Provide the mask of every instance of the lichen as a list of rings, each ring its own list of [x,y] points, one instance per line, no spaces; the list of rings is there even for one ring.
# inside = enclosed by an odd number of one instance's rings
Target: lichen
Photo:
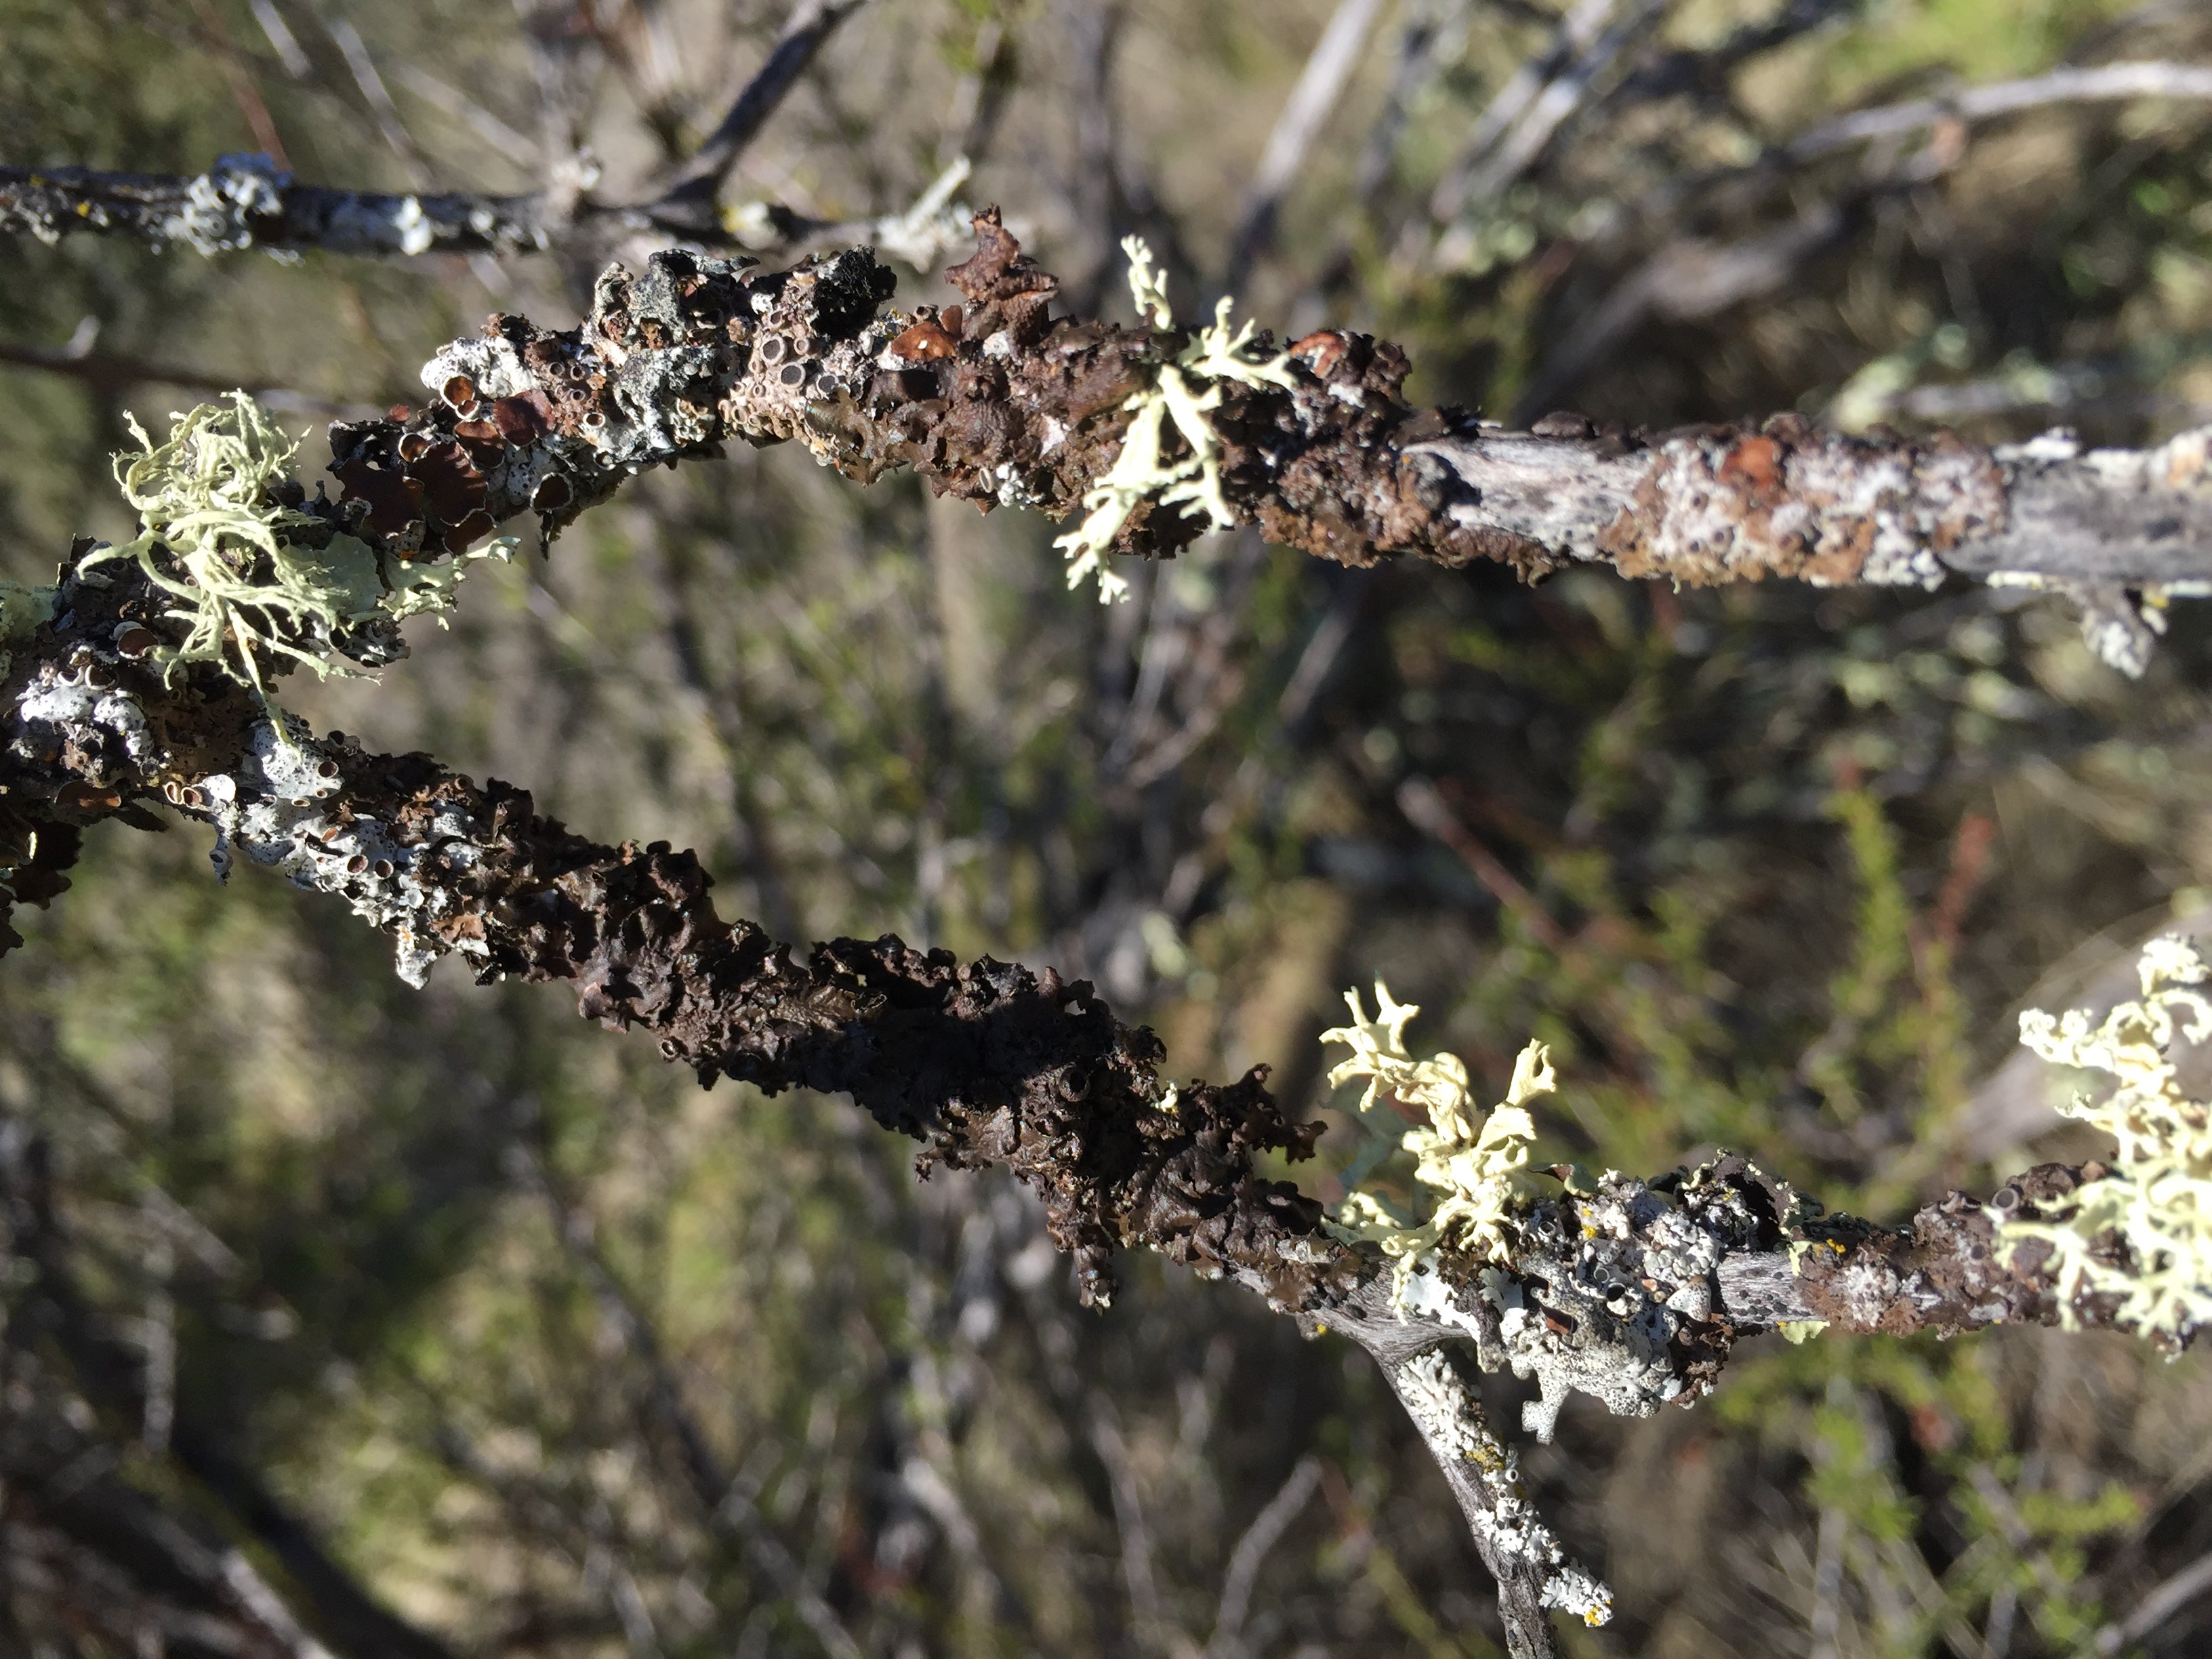
[[[1489,1428],[1478,1402],[1443,1355],[1431,1350],[1406,1362],[1396,1373],[1401,1395],[1426,1437],[1443,1454],[1474,1465],[1489,1510],[1480,1523],[1498,1555],[1530,1565],[1541,1582],[1541,1605],[1570,1612],[1593,1627],[1608,1623],[1613,1611],[1610,1589],[1581,1565],[1569,1559],[1558,1539],[1529,1502],[1519,1474],[1517,1450],[1504,1446]]]
[[[1115,464],[1082,496],[1083,520],[1076,529],[1054,540],[1068,558],[1067,578],[1071,588],[1095,573],[1102,604],[1127,597],[1128,582],[1107,569],[1104,557],[1133,514],[1147,503],[1178,507],[1186,517],[1202,511],[1216,528],[1231,527],[1237,520],[1222,489],[1221,442],[1206,416],[1220,404],[1224,381],[1295,390],[1286,353],[1267,356],[1252,345],[1256,326],[1249,320],[1233,331],[1230,324],[1231,301],[1225,295],[1218,301],[1213,324],[1199,330],[1183,349],[1156,368],[1152,382],[1131,395],[1122,406],[1129,421]],[[1121,242],[1130,263],[1128,279],[1138,315],[1157,330],[1171,329],[1174,316],[1146,243],[1132,235]],[[1187,453],[1165,459],[1166,426],[1171,420]]]
[[[0,673],[5,673],[10,664],[9,647],[28,642],[37,628],[53,618],[58,590],[51,586],[33,586],[0,580]]]
[[[234,391],[225,405],[203,404],[175,416],[169,435],[158,444],[127,414],[142,453],[115,457],[116,478],[143,525],[132,541],[89,553],[80,570],[116,559],[136,561],[150,584],[173,601],[164,616],[183,627],[182,642],[161,642],[150,653],[167,680],[194,664],[206,664],[250,688],[266,704],[263,658],[283,659],[323,676],[358,672],[330,659],[332,636],[382,613],[396,618],[448,607],[463,566],[408,565],[277,499],[274,492],[289,477],[299,446],[247,393]],[[474,555],[503,556],[514,544],[507,539]]]
[[[1520,1053],[1505,1099],[1485,1115],[1476,1114],[1464,1062],[1447,1053],[1416,1061],[1404,1046],[1403,1033],[1419,1006],[1397,1004],[1378,979],[1376,1017],[1368,1018],[1357,989],[1346,993],[1352,1024],[1322,1033],[1322,1041],[1349,1046],[1352,1054],[1328,1073],[1332,1086],[1362,1077],[1369,1079],[1360,1108],[1369,1112],[1384,1091],[1429,1114],[1430,1126],[1406,1129],[1397,1143],[1416,1158],[1415,1180],[1438,1196],[1426,1221],[1417,1220],[1372,1192],[1355,1188],[1346,1196],[1328,1229],[1347,1243],[1375,1242],[1395,1263],[1394,1304],[1402,1306],[1410,1280],[1425,1254],[1442,1247],[1482,1262],[1504,1262],[1509,1257],[1516,1217],[1534,1194],[1526,1175],[1535,1131],[1527,1102],[1557,1088],[1547,1045],[1533,1041]]]
[[[2141,999],[2119,1004],[2099,1022],[2080,1009],[2058,1017],[2032,1009],[2021,1015],[2021,1042],[2046,1060],[2104,1071],[2117,1079],[2112,1093],[2100,1101],[2078,1092],[2063,1111],[2112,1134],[2118,1146],[2111,1166],[2074,1189],[2056,1217],[2005,1220],[2000,1232],[2011,1240],[2043,1240],[2052,1250],[2047,1266],[2058,1290],[2062,1322],[2076,1326],[2085,1297],[2113,1297],[2112,1322],[2162,1340],[2175,1352],[2212,1319],[2212,1105],[2190,1098],[2171,1052],[2177,1037],[2196,1043],[2212,1036],[2212,971],[2192,942],[2166,934],[2146,945],[2139,961]],[[2125,1248],[2123,1260],[2108,1248],[2112,1238]]]

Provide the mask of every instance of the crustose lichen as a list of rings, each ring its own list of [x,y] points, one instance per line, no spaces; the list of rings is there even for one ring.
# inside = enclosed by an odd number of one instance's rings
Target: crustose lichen
[[[2146,945],[2139,962],[2142,1000],[2121,1003],[2096,1024],[2081,1009],[2057,1017],[2033,1009],[2021,1014],[2021,1042],[2046,1060],[2105,1071],[2118,1079],[2112,1095],[2100,1102],[2078,1093],[2064,1111],[2114,1135],[2118,1147],[2112,1165],[2068,1195],[2066,1213],[2054,1220],[2008,1220],[2002,1229],[2008,1238],[2045,1240],[2053,1250],[2047,1267],[2059,1291],[2062,1320],[2077,1325],[2081,1299],[2095,1295],[2117,1297],[2113,1322],[2163,1340],[2177,1352],[2195,1332],[2212,1322],[2212,1105],[2189,1098],[2171,1052],[2177,1037],[2196,1043],[2212,1036],[2211,969],[2189,939],[2166,934]],[[2126,1261],[2115,1261],[2103,1243],[2113,1237],[2125,1246]]]
[[[1054,539],[1068,558],[1067,580],[1071,588],[1095,573],[1102,604],[1126,598],[1129,583],[1107,568],[1103,558],[1132,515],[1148,501],[1205,513],[1218,529],[1237,522],[1222,489],[1220,441],[1206,416],[1221,404],[1223,381],[1294,390],[1285,353],[1266,357],[1251,347],[1255,326],[1249,319],[1233,332],[1230,325],[1231,299],[1218,301],[1213,324],[1199,330],[1182,351],[1158,367],[1152,382],[1131,396],[1122,407],[1130,417],[1115,463],[1082,498],[1085,517],[1076,529]],[[1160,331],[1174,326],[1164,278],[1154,270],[1148,245],[1132,235],[1121,244],[1130,262],[1128,281],[1139,317]],[[1164,459],[1170,420],[1188,453],[1172,460]]]
[[[114,459],[118,483],[141,519],[141,533],[131,541],[88,554],[79,569],[116,560],[134,559],[150,584],[173,601],[164,615],[184,628],[182,642],[156,646],[152,655],[168,678],[193,664],[210,664],[267,701],[260,659],[264,654],[289,659],[321,675],[354,672],[329,660],[329,641],[343,629],[384,614],[395,618],[448,606],[459,567],[410,566],[276,498],[273,490],[288,478],[298,447],[264,409],[244,392],[233,392],[228,404],[203,404],[175,416],[168,437],[156,444],[132,416],[125,416],[142,450]],[[504,556],[514,543],[507,538],[477,555]],[[319,549],[289,532],[325,541]]]
[[[1533,1041],[1520,1053],[1505,1099],[1483,1117],[1476,1115],[1465,1064],[1448,1052],[1416,1061],[1404,1046],[1403,1031],[1419,1006],[1397,1004],[1378,979],[1376,1017],[1368,1019],[1357,989],[1346,993],[1352,1024],[1322,1033],[1322,1042],[1345,1044],[1352,1053],[1328,1074],[1332,1086],[1362,1077],[1369,1080],[1361,1104],[1362,1115],[1372,1110],[1383,1091],[1428,1112],[1429,1126],[1407,1128],[1397,1143],[1416,1158],[1415,1180],[1437,1195],[1435,1209],[1424,1223],[1356,1183],[1372,1160],[1362,1160],[1347,1172],[1349,1191],[1329,1230],[1347,1243],[1376,1242],[1395,1263],[1395,1294],[1401,1297],[1423,1254],[1440,1247],[1465,1253],[1483,1262],[1507,1260],[1515,1217],[1534,1194],[1526,1173],[1535,1130],[1527,1102],[1558,1086],[1547,1045]]]

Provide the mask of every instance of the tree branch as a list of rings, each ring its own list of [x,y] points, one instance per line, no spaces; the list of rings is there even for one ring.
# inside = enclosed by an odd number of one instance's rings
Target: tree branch
[[[797,0],[770,54],[691,159],[673,178],[657,208],[656,222],[670,227],[688,226],[695,232],[710,229],[717,223],[714,198],[738,159],[838,27],[867,0]]]
[[[0,808],[46,836],[165,800],[216,830],[218,868],[240,855],[335,897],[396,939],[402,975],[420,984],[436,957],[459,954],[480,977],[570,981],[586,1017],[646,1032],[701,1078],[848,1094],[884,1126],[922,1142],[921,1167],[1005,1164],[1038,1193],[1086,1302],[1110,1295],[1115,1249],[1138,1246],[1252,1289],[1310,1331],[1337,1329],[1373,1353],[1422,1425],[1502,1583],[1516,1654],[1550,1652],[1544,1606],[1591,1608],[1594,1587],[1540,1531],[1466,1390],[1424,1359],[1443,1340],[1472,1340],[1480,1363],[1537,1382],[1523,1426],[1545,1438],[1573,1391],[1639,1418],[1709,1391],[1737,1336],[1786,1324],[1899,1334],[2018,1322],[2119,1324],[2115,1302],[2054,1296],[2045,1243],[2000,1240],[1993,1218],[2057,1206],[2089,1171],[2042,1165],[1981,1205],[1954,1193],[1895,1231],[1834,1217],[1734,1156],[1646,1181],[1613,1174],[1518,1212],[1504,1261],[1440,1250],[1395,1285],[1374,1247],[1344,1243],[1312,1200],[1255,1170],[1261,1154],[1309,1155],[1319,1127],[1289,1124],[1255,1072],[1231,1085],[1167,1084],[1157,1037],[1117,1022],[1085,982],[882,939],[830,941],[801,962],[751,922],[719,917],[696,857],[665,845],[605,847],[535,814],[527,793],[287,722],[217,664],[161,665],[152,647],[179,630],[173,600],[136,560],[91,563],[84,544],[0,671]],[[508,317],[442,350],[424,373],[437,398],[423,414],[332,428],[336,501],[273,488],[299,514],[282,532],[307,557],[343,530],[404,566],[448,558],[526,511],[550,534],[645,466],[713,453],[721,440],[794,441],[856,478],[910,465],[946,494],[1068,511],[1115,461],[1131,398],[1189,336],[1051,319],[1054,288],[990,215],[978,216],[979,252],[951,274],[969,301],[962,313],[878,314],[890,278],[865,248],[769,275],[678,251],[601,278],[586,324],[557,334]],[[1235,512],[1297,546],[1361,565],[1406,552],[1453,565],[1487,554],[1534,574],[1580,559],[1686,580],[1776,573],[1826,580],[1928,580],[1951,568],[2166,579],[2212,569],[2205,509],[2186,492],[2208,467],[2203,433],[2142,453],[1839,438],[1787,421],[1644,439],[1561,421],[1515,434],[1401,403],[1402,356],[1364,337],[1331,332],[1297,343],[1280,384],[1217,380],[1224,492]],[[388,620],[299,641],[384,661],[404,649]],[[1148,507],[1122,532],[1126,548],[1171,551],[1194,527]],[[15,830],[11,884],[37,863]]]

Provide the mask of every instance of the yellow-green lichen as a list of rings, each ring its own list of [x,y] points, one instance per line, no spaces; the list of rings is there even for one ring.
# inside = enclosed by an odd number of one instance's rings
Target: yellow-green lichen
[[[1103,559],[1132,514],[1149,501],[1181,508],[1185,515],[1202,510],[1218,529],[1237,522],[1222,489],[1219,440],[1206,416],[1220,404],[1223,382],[1294,389],[1285,353],[1266,357],[1253,349],[1254,323],[1231,331],[1230,298],[1219,299],[1213,320],[1123,404],[1130,418],[1115,464],[1083,497],[1084,518],[1076,529],[1054,539],[1068,560],[1067,578],[1071,588],[1095,573],[1102,604],[1126,598],[1129,584],[1107,568]],[[1121,244],[1130,263],[1128,279],[1138,315],[1157,330],[1174,325],[1163,276],[1154,270],[1149,248],[1140,238],[1129,236]],[[1188,453],[1171,460],[1164,458],[1170,421]]]
[[[1376,981],[1377,1013],[1370,1021],[1355,989],[1346,994],[1352,1023],[1323,1033],[1322,1042],[1342,1043],[1352,1051],[1328,1073],[1332,1086],[1362,1077],[1368,1080],[1360,1109],[1370,1112],[1383,1091],[1427,1112],[1430,1125],[1407,1129],[1398,1144],[1416,1158],[1415,1180],[1436,1195],[1434,1209],[1421,1221],[1371,1192],[1354,1188],[1340,1205],[1329,1229],[1345,1241],[1376,1243],[1395,1264],[1395,1294],[1400,1297],[1424,1254],[1441,1247],[1465,1254],[1481,1262],[1507,1260],[1516,1216],[1534,1194],[1527,1173],[1535,1131],[1526,1103],[1558,1085],[1547,1045],[1533,1041],[1520,1053],[1505,1099],[1485,1115],[1476,1113],[1464,1063],[1449,1053],[1415,1060],[1405,1047],[1402,1033],[1419,1006],[1397,1004],[1381,981]]]
[[[2118,1151],[2107,1170],[2071,1192],[2056,1219],[2007,1220],[2001,1230],[2008,1239],[2043,1239],[2053,1249],[2048,1266],[2059,1291],[2062,1319],[2077,1324],[2081,1297],[2115,1297],[2114,1322],[2179,1346],[2212,1320],[2212,1105],[2192,1099],[2179,1081],[2172,1050],[2178,1037],[2196,1043],[2212,1036],[2211,970],[2191,942],[2170,934],[2150,941],[2139,959],[2142,999],[2120,1004],[2098,1022],[2079,1009],[2057,1017],[2032,1009],[2021,1015],[2021,1042],[2046,1060],[2104,1071],[2117,1079],[2112,1093],[2100,1101],[2078,1093],[2064,1111],[2113,1135]],[[2099,1258],[2100,1241],[2109,1234],[2125,1245],[2125,1261]]]
[[[331,636],[383,613],[395,618],[448,607],[463,566],[391,560],[353,535],[330,534],[324,547],[306,546],[286,532],[328,532],[314,514],[276,502],[270,491],[288,477],[299,446],[247,393],[234,392],[224,404],[202,404],[174,416],[168,437],[158,443],[126,415],[142,451],[115,457],[118,483],[141,520],[141,533],[131,542],[91,553],[79,568],[131,558],[172,602],[165,617],[185,628],[182,642],[156,646],[153,657],[169,677],[191,664],[211,665],[265,698],[261,658],[284,658],[323,675],[355,672],[329,659]],[[470,556],[505,556],[514,543],[503,538]]]

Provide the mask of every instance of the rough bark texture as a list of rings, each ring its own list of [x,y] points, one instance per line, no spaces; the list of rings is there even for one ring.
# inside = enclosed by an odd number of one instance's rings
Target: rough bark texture
[[[1219,382],[1224,495],[1236,514],[1291,547],[1358,566],[1407,555],[1451,566],[1495,557],[1532,578],[1582,561],[1692,584],[1785,574],[1818,584],[1937,585],[1948,574],[2063,586],[2085,601],[2108,655],[2135,666],[2148,643],[2130,588],[2212,578],[2212,429],[2188,433],[2150,451],[2084,451],[2062,434],[1990,450],[1942,433],[1925,441],[1823,433],[1796,416],[1654,434],[1558,414],[1513,432],[1454,409],[1416,410],[1399,395],[1409,365],[1397,347],[1352,331],[1322,331],[1288,346],[1293,390]],[[976,217],[977,252],[949,273],[967,306],[881,314],[892,280],[866,247],[819,256],[786,273],[679,250],[656,256],[642,276],[611,268],[583,324],[556,332],[509,316],[442,353],[425,375],[434,400],[422,415],[346,429],[349,498],[369,502],[377,532],[404,538],[424,515],[433,555],[482,507],[494,522],[534,504],[554,529],[643,465],[708,453],[723,441],[804,441],[825,463],[863,481],[905,465],[963,500],[1069,513],[1117,458],[1127,401],[1189,336],[1051,317],[1058,281],[1024,255],[993,210]],[[45,236],[99,228],[215,249],[313,246],[339,251],[514,250],[546,246],[541,198],[367,195],[297,185],[258,158],[231,158],[193,179],[0,169],[0,226]],[[1200,532],[1203,520],[1140,508],[1122,532],[1123,551],[1169,554]],[[650,228],[652,208],[621,210]]]
[[[470,194],[385,194],[338,190],[295,182],[264,156],[226,156],[207,173],[189,177],[100,173],[77,167],[30,169],[0,167],[0,228],[52,242],[75,232],[121,234],[157,244],[181,242],[207,254],[257,247],[282,251],[313,248],[345,254],[416,254],[431,252],[511,253],[541,250],[549,245],[543,196],[497,197]]]
[[[1153,1035],[1118,1023],[1085,983],[882,939],[831,941],[802,961],[750,922],[718,917],[696,859],[664,845],[604,847],[536,814],[526,792],[287,726],[235,681],[204,664],[165,677],[151,649],[178,625],[135,562],[85,566],[78,545],[51,604],[0,659],[0,910],[58,894],[82,828],[107,817],[151,826],[158,800],[216,829],[218,871],[242,855],[337,897],[396,939],[401,974],[419,984],[435,957],[457,952],[480,975],[572,981],[586,1016],[646,1031],[702,1078],[848,1093],[884,1125],[922,1141],[924,1165],[1006,1164],[1039,1193],[1088,1300],[1109,1294],[1114,1250],[1136,1245],[1251,1287],[1308,1328],[1340,1329],[1393,1368],[1452,1337],[1539,1386],[1523,1425],[1543,1438],[1572,1391],[1638,1417],[1709,1390],[1737,1335],[1796,1321],[1894,1334],[2059,1317],[2040,1246],[2000,1243],[1992,1216],[2060,1202],[2083,1173],[2045,1165],[1981,1206],[1955,1193],[1895,1231],[1832,1217],[1735,1157],[1646,1182],[1613,1176],[1528,1210],[1502,1267],[1441,1251],[1397,1290],[1374,1249],[1338,1243],[1313,1201],[1255,1170],[1262,1154],[1307,1155],[1317,1130],[1287,1122],[1255,1072],[1236,1084],[1168,1088]],[[1054,283],[985,214],[976,255],[953,272],[964,307],[884,316],[889,276],[865,248],[769,275],[681,251],[601,278],[591,319],[562,333],[501,316],[429,366],[429,407],[332,431],[337,499],[319,490],[294,540],[309,548],[343,528],[407,561],[450,557],[525,512],[550,535],[644,466],[710,452],[724,439],[803,441],[824,462],[863,479],[903,464],[965,499],[1068,508],[1115,458],[1127,398],[1185,337],[1051,319]],[[2051,525],[2115,492],[2187,504],[2206,464],[2201,439],[2114,459],[1836,438],[1789,422],[1644,441],[1561,418],[1529,434],[1504,434],[1400,402],[1402,357],[1364,337],[1327,333],[1297,343],[1292,389],[1231,387],[1218,412],[1230,499],[1283,540],[1357,563],[1408,552],[1448,563],[1497,556],[1531,575],[1581,556],[1685,580],[1771,572],[1825,580],[1923,579],[1919,562],[2002,542],[2030,506]],[[1500,1558],[1516,1653],[1549,1652],[1544,1573]],[[1170,551],[1193,526],[1155,513],[1128,526],[1128,547]],[[380,623],[331,641],[367,661],[402,653],[395,627]]]
[[[1924,441],[1827,434],[1790,416],[1753,428],[1704,428],[1658,435],[1596,428],[1577,416],[1549,416],[1529,433],[1506,432],[1452,410],[1415,410],[1399,396],[1408,366],[1397,347],[1354,333],[1323,331],[1289,346],[1290,389],[1217,381],[1224,493],[1232,510],[1287,545],[1358,566],[1409,555],[1452,567],[1490,556],[1533,579],[1576,562],[1608,562],[1627,574],[1698,583],[1784,574],[1820,584],[1937,585],[1949,571],[2015,582],[2097,585],[2123,597],[2131,586],[2212,577],[2212,464],[2205,433],[2187,433],[2150,452],[2081,452],[2056,436],[1991,452],[1945,434]],[[724,441],[802,441],[824,463],[862,481],[910,465],[938,491],[975,502],[1070,513],[1118,458],[1128,401],[1189,338],[1186,333],[1052,318],[1057,280],[1030,259],[991,212],[977,216],[978,251],[949,273],[965,306],[883,313],[892,278],[864,247],[771,274],[679,251],[656,256],[643,276],[611,269],[578,328],[552,332],[507,316],[442,352],[424,376],[435,398],[422,414],[334,432],[346,500],[365,502],[370,528],[409,549],[459,545],[529,505],[550,532],[646,465],[714,452]],[[1123,551],[1170,554],[1200,532],[1204,520],[1144,506],[1121,532]]]

